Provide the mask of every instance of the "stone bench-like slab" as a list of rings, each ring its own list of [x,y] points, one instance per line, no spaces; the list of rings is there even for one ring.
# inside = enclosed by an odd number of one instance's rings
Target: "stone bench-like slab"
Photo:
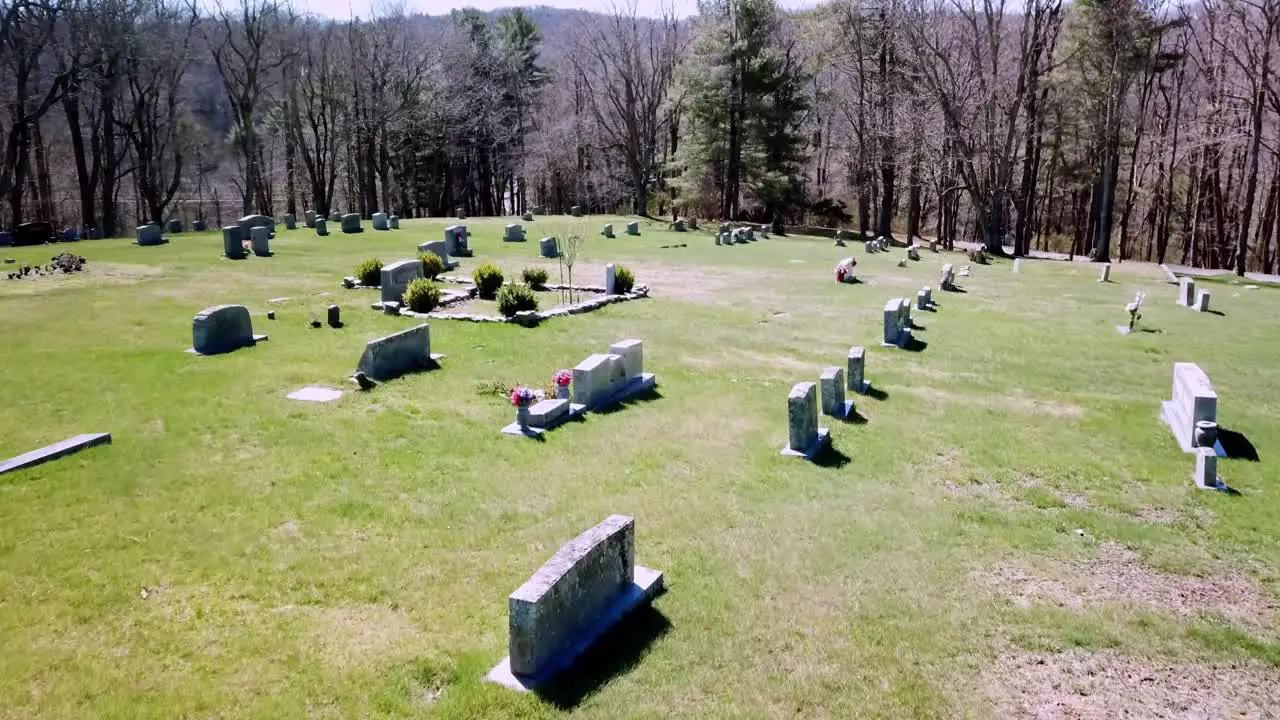
[[[9,459],[0,463],[0,476],[5,473],[35,466],[45,462],[63,457],[93,446],[111,443],[111,433],[90,433],[77,435],[67,439]]]
[[[579,404],[574,404],[565,399],[550,398],[538,402],[529,408],[528,426],[522,428],[518,422],[513,422],[502,428],[502,434],[530,437],[536,437],[547,431],[552,430],[571,419],[579,417],[586,412],[586,407]]]
[[[631,611],[649,602],[664,590],[662,572],[634,565],[634,517],[613,515],[563,546],[526,582],[509,596],[509,655],[487,674],[488,680],[519,691],[532,690],[566,669],[594,642]]]

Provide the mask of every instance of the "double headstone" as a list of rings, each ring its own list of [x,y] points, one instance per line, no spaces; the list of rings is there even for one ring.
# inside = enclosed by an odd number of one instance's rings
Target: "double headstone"
[[[628,613],[649,602],[664,589],[662,573],[635,564],[634,517],[612,515],[563,546],[526,582],[513,592],[508,599],[509,655],[486,676],[488,680],[519,691],[532,690],[570,667],[581,654]]]
[[[231,225],[222,227],[224,246],[224,256],[231,259],[242,259],[246,256],[243,245],[243,235],[240,225]]]
[[[445,228],[445,239],[447,251],[450,256],[463,257],[471,257],[473,252],[469,249],[467,227],[464,225],[453,225]]]
[[[317,236],[326,236],[330,233],[327,229],[327,223],[325,217],[316,217],[313,223]]]
[[[359,215],[355,213],[349,213],[341,216],[341,229],[344,234],[354,234],[364,232],[361,223],[361,219]]]
[[[601,234],[606,238],[613,238],[615,237],[613,229],[613,225],[610,223],[606,223],[603,227]]]
[[[1179,279],[1177,304],[1187,307],[1194,307],[1195,290],[1196,291],[1194,280],[1189,277],[1183,277]]]
[[[392,302],[400,302],[408,285],[412,280],[423,278],[423,266],[421,260],[414,258],[412,259],[404,259],[384,266],[381,270],[381,299],[383,303]]]
[[[296,230],[296,218],[295,214],[291,213],[286,213],[283,217],[284,224],[287,230]]]
[[[822,410],[823,414],[841,419],[847,418],[853,414],[854,407],[852,402],[846,401],[845,396],[846,387],[843,368],[838,367],[831,367],[823,370],[820,379]]]
[[[1196,447],[1196,427],[1199,422],[1216,422],[1217,396],[1207,376],[1199,366],[1193,363],[1177,362],[1174,366],[1171,400],[1162,402],[1161,409],[1161,418],[1169,426],[1180,446],[1186,452],[1194,452]]]
[[[244,216],[238,219],[236,223],[240,226],[242,233],[242,237],[250,237],[250,232],[251,228],[260,226],[267,227],[271,235],[275,235],[275,221],[271,217],[259,214],[253,214]]]
[[[526,238],[525,233],[521,225],[517,224],[508,224],[505,228],[503,239],[506,242],[524,242]]]
[[[573,403],[594,410],[618,403],[651,389],[656,383],[654,376],[643,372],[643,350],[642,341],[635,339],[626,339],[612,344],[609,353],[593,354],[574,368],[572,385]]]
[[[250,240],[252,250],[255,256],[262,257],[268,257],[272,255],[269,245],[270,233],[268,228],[264,226],[255,226],[250,229]]]
[[[251,346],[258,342],[266,339],[267,335],[254,335],[249,310],[244,305],[221,305],[206,308],[194,317],[192,329],[193,337],[192,351],[197,354],[208,355],[230,352],[242,347]]]
[[[366,376],[379,381],[389,380],[411,372],[433,368],[438,360],[443,359],[443,355],[431,354],[429,325],[425,324],[370,341],[366,346],[358,363],[357,372],[363,372]]]
[[[372,215],[372,219],[373,229],[376,231],[386,231],[390,229],[389,226],[387,213],[377,212]]]
[[[553,237],[547,237],[540,240],[540,255],[545,258],[558,258],[559,254],[557,238]]]
[[[642,233],[640,233],[639,221],[632,221],[627,223],[626,230],[627,235],[634,236],[638,236]]]
[[[782,455],[814,458],[829,442],[829,429],[818,427],[818,411],[815,384],[811,382],[805,382],[794,385],[788,396],[788,443],[781,451]]]
[[[160,226],[155,223],[136,227],[136,244],[143,246],[154,246],[164,244],[164,240]]]

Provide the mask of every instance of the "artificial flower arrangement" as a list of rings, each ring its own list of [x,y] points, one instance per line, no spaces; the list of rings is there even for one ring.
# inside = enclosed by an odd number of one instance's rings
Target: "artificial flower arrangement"
[[[526,407],[533,403],[536,396],[533,390],[524,386],[518,386],[512,390],[510,398],[512,405],[518,408]]]
[[[568,387],[572,381],[572,373],[566,369],[560,369],[553,375],[553,379],[557,387]]]

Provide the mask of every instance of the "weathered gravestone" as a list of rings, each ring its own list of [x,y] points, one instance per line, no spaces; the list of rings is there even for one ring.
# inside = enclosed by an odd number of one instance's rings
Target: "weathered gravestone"
[[[643,372],[643,358],[642,341],[635,339],[618,341],[612,345],[609,353],[593,354],[574,368],[572,385],[573,403],[584,407],[589,410],[595,410],[620,403],[653,389],[657,383],[654,374]]]
[[[241,229],[239,225],[232,225],[222,227],[224,246],[224,256],[231,259],[244,259],[246,255],[243,245],[243,237]]]
[[[864,394],[870,389],[870,383],[864,380],[865,368],[865,349],[860,346],[853,346],[849,350],[847,358],[847,389],[860,394]]]
[[[425,324],[370,341],[366,346],[357,366],[357,372],[379,381],[389,380],[414,371],[432,369],[446,356],[431,353],[429,326]]]
[[[639,221],[632,221],[627,223],[626,230],[627,235],[634,236],[638,236],[642,233],[640,233]]]
[[[864,248],[865,252],[869,254],[873,254],[878,251],[878,248],[873,240],[868,240],[864,242]]]
[[[559,254],[557,237],[547,237],[540,240],[540,255],[545,258],[558,258]]]
[[[612,223],[606,223],[603,227],[601,234],[606,238],[613,238],[615,237]]]
[[[1098,282],[1103,283],[1110,282],[1110,276],[1111,266],[1108,262],[1100,267],[1099,278]]]
[[[373,229],[376,231],[385,231],[389,230],[388,217],[386,213],[379,212],[372,214],[372,219]]]
[[[250,229],[250,238],[251,248],[254,255],[260,257],[268,257],[272,255],[270,248],[270,233],[268,228],[263,226],[255,226]]]
[[[471,257],[473,253],[469,247],[467,228],[465,225],[454,225],[445,228],[445,239],[447,252],[450,256],[461,257]]]
[[[62,238],[62,242],[75,242],[80,240],[80,233],[78,229],[69,227],[63,229]]]
[[[51,223],[43,221],[32,221],[20,224],[15,228],[12,237],[12,244],[18,247],[40,245],[50,242],[53,237],[53,227]]]
[[[505,228],[503,238],[504,242],[523,242],[526,240],[525,233],[521,225],[517,224],[508,224]]]
[[[824,449],[830,440],[829,430],[818,426],[818,412],[815,386],[814,382],[805,382],[794,385],[788,396],[788,443],[781,451],[781,455],[803,457],[812,459]]]
[[[337,223],[341,222],[343,214],[336,210],[335,210],[330,213],[329,217],[329,221]]]
[[[296,230],[296,218],[295,214],[291,213],[286,213],[283,217],[284,225],[285,223],[286,230]]]
[[[459,205],[455,210],[455,217],[458,219],[466,219],[466,214],[464,208]]]
[[[947,291],[954,290],[954,271],[952,263],[947,263],[942,266],[940,281],[940,288]]]
[[[909,313],[909,306],[903,298],[893,298],[886,303],[883,309],[884,334],[882,344],[884,346],[891,346],[904,347],[911,338],[911,332],[906,326],[905,322],[909,316],[903,313],[904,306]]]
[[[616,269],[614,263],[608,263],[605,268],[605,282],[606,294],[611,295],[615,294],[616,278]]]
[[[361,219],[359,215],[355,213],[348,213],[341,216],[341,229],[344,234],[351,234],[362,233],[363,229],[361,225]]]
[[[314,226],[317,236],[325,236],[329,235],[329,231],[327,229],[327,223],[324,217],[316,217],[314,221]]]
[[[72,454],[91,447],[106,444],[111,444],[111,433],[88,433],[74,436],[70,438],[0,462],[0,475],[10,472],[31,467]]]
[[[570,209],[570,214],[574,217],[583,217],[583,210],[581,206],[574,205]]]
[[[451,270],[458,267],[458,263],[450,260],[446,241],[431,241],[418,245],[418,249],[419,253],[431,252],[440,257],[444,264],[445,270]]]
[[[207,224],[205,220],[199,219],[192,222],[193,231],[198,232],[205,232],[207,228]]]
[[[304,219],[305,227],[310,228],[314,228],[317,217],[316,211],[311,210],[306,210],[304,214]]]
[[[381,270],[381,298],[383,303],[390,302],[400,302],[408,285],[412,280],[423,278],[423,268],[422,261],[416,258],[404,259],[384,266]]]
[[[1210,308],[1211,293],[1201,288],[1197,293],[1194,308],[1200,312],[1208,312]]]
[[[257,214],[243,216],[236,221],[242,231],[242,237],[251,237],[250,232],[252,227],[267,227],[271,235],[275,235],[275,223],[274,219],[268,216]]]
[[[925,311],[929,310],[929,300],[925,290],[918,291],[916,297],[916,307],[918,310]]]
[[[678,219],[671,223],[669,229],[675,232],[686,232],[685,220],[681,219]]]
[[[534,220],[534,216],[532,212],[526,212],[522,214],[522,221],[527,222],[531,222]]]
[[[1199,422],[1216,422],[1217,396],[1207,376],[1199,366],[1193,363],[1176,362],[1174,368],[1171,400],[1162,402],[1161,409],[1161,418],[1170,428],[1183,452],[1194,452],[1197,446],[1196,427]]]
[[[396,230],[400,229],[400,219],[395,215],[390,215],[388,219],[389,226],[392,230]]]
[[[854,413],[854,403],[845,399],[846,388],[843,368],[831,367],[823,370],[820,381],[822,410],[823,414],[840,419],[846,419]]]
[[[193,347],[188,351],[201,355],[210,355],[231,352],[242,347],[252,346],[259,342],[267,339],[267,335],[254,335],[251,317],[247,308],[242,305],[222,305],[206,308],[194,317],[192,329],[193,337]]]
[[[913,245],[907,248],[907,258],[912,261],[920,261],[921,259],[918,248]]]
[[[612,515],[563,546],[526,582],[509,596],[509,655],[486,675],[488,680],[519,691],[532,690],[570,667],[585,650],[631,611],[646,604],[663,591],[663,577],[661,572],[634,564],[635,546],[633,516]]]
[[[1189,308],[1194,306],[1195,289],[1195,284],[1193,279],[1189,277],[1181,277],[1179,281],[1177,302],[1178,304]]]
[[[157,224],[152,223],[147,225],[136,227],[136,244],[140,246],[155,246],[165,244],[166,240],[162,236],[162,232],[161,227]]]
[[[182,221],[179,219],[174,218],[169,220],[167,224],[167,232],[176,234],[184,232],[184,227]]]

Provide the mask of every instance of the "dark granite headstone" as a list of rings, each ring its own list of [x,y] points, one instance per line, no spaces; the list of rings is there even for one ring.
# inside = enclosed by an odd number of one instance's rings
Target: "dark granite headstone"
[[[18,225],[13,234],[13,246],[26,246],[41,245],[50,241],[53,236],[53,227],[49,222],[41,221],[33,221]]]

